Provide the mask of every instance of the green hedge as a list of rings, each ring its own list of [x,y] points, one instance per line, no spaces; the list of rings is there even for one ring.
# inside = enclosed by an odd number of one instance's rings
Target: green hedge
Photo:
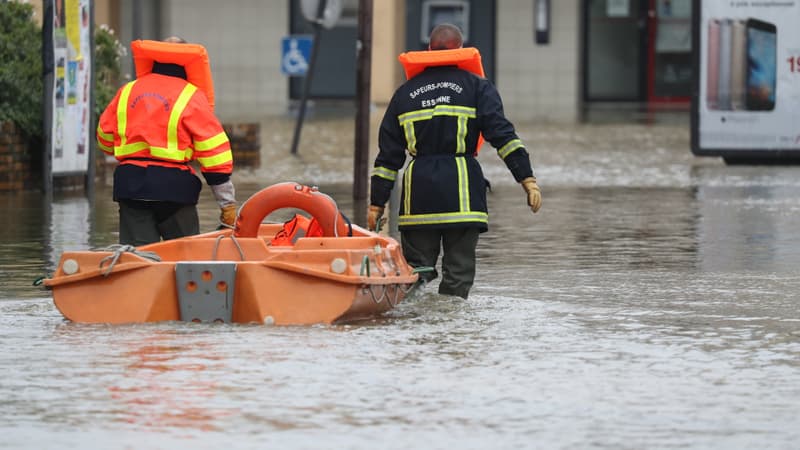
[[[41,30],[33,20],[34,9],[30,4],[14,2],[0,2],[0,75],[0,122],[11,121],[31,138],[42,138],[42,109],[43,93],[42,70],[42,47]]]
[[[33,20],[34,9],[30,4],[0,0],[0,122],[11,121],[30,138],[37,140],[43,139],[43,126],[42,117],[43,111],[42,30]],[[127,54],[126,49],[107,26],[103,25],[95,28],[94,36],[95,42],[94,64],[96,81],[94,111],[97,118],[111,100],[119,87],[121,58]]]

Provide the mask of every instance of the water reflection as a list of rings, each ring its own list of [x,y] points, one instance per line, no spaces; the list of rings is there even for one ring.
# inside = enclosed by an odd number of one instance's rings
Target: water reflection
[[[697,204],[699,253],[698,258],[703,269],[709,271],[721,271],[796,272],[800,264],[800,210],[800,198],[797,194],[800,189],[800,169],[775,167],[704,167],[693,170],[692,174]]]
[[[71,196],[63,196],[45,205],[44,212],[49,216],[46,222],[50,224],[46,241],[48,245],[48,253],[47,257],[50,267],[55,267],[63,251],[69,250],[89,248],[90,244],[90,237],[93,233],[94,209],[86,196],[78,194]]]

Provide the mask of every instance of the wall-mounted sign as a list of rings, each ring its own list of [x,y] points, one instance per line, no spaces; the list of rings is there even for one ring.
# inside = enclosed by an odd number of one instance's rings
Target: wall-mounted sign
[[[48,36],[52,51],[53,83],[51,104],[52,118],[49,150],[51,157],[51,171],[53,175],[66,174],[77,174],[87,172],[91,150],[91,143],[94,138],[94,126],[92,122],[91,91],[92,58],[91,43],[91,0],[67,0],[54,2],[53,7],[46,9],[53,14],[44,20],[52,21],[52,36]]]

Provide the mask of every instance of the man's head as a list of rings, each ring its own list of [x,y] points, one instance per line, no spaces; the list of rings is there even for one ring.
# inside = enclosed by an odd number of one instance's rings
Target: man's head
[[[188,42],[184,39],[180,37],[176,36],[170,36],[163,40],[163,42],[174,43],[186,43]]]
[[[188,79],[185,67],[181,65],[172,63],[163,63],[158,61],[154,61],[152,71],[153,73],[165,75],[180,78],[186,80]],[[186,40],[177,36],[171,36],[164,39],[162,42],[171,43],[177,43],[184,44],[188,42]]]
[[[457,49],[462,47],[463,43],[463,37],[461,31],[457,26],[447,23],[443,23],[434,27],[430,35],[429,50],[438,50]]]

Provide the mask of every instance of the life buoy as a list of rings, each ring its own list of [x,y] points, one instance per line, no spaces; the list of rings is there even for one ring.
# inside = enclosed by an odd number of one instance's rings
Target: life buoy
[[[311,187],[292,182],[284,182],[267,187],[252,195],[240,208],[233,235],[237,237],[257,237],[260,224],[271,213],[279,209],[286,208],[301,209],[315,218],[321,228],[323,237],[338,237],[352,235],[352,232],[344,217],[339,211],[335,201],[329,196],[318,191],[316,187]]]
[[[149,40],[133,40],[131,46],[137,79],[152,72],[154,62],[169,63],[183,66],[186,72],[188,82],[192,84],[205,93],[212,108],[214,107],[214,93],[213,82],[207,50],[202,45],[194,43],[177,43]]]
[[[419,74],[427,67],[438,66],[455,65],[461,69],[477,75],[484,78],[485,76],[480,53],[477,48],[470,47],[456,49],[442,50],[411,51],[399,54],[398,58],[404,69],[407,80]],[[478,140],[474,153],[476,157],[484,141],[482,134],[480,134]]]

